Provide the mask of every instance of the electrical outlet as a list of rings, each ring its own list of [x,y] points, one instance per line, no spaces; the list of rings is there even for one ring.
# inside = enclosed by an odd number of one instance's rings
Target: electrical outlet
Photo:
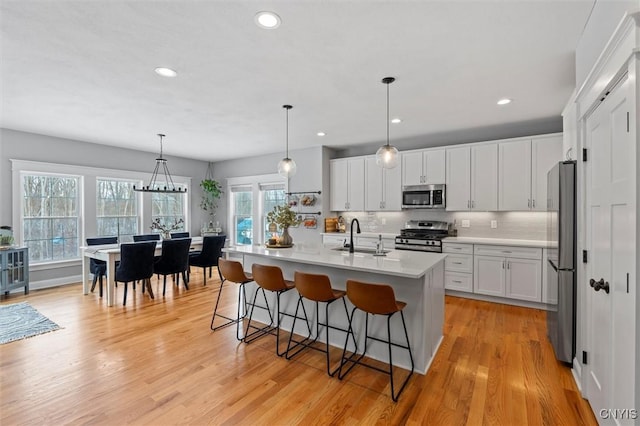
[[[497,227],[497,220],[491,220],[491,227],[492,229],[496,229]]]
[[[464,219],[460,222],[462,222],[462,227],[465,228],[469,228],[470,226],[470,220],[464,220]]]
[[[381,218],[380,220],[382,225],[386,225],[386,218]]]

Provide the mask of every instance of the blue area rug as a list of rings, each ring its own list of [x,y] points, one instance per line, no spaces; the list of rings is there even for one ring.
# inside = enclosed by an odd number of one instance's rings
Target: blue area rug
[[[7,305],[0,305],[0,344],[3,344],[56,330],[60,328],[58,325],[40,313],[26,302]]]

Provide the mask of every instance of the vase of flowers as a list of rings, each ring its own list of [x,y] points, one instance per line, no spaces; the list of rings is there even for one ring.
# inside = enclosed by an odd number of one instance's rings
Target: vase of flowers
[[[298,225],[303,221],[298,218],[298,215],[287,205],[282,206],[275,206],[273,210],[267,214],[267,221],[271,224],[275,224],[282,230],[282,234],[280,238],[280,245],[285,246],[289,246],[293,244],[293,240],[289,233],[289,227]]]
[[[174,221],[174,224],[170,225],[161,222],[160,218],[156,218],[151,224],[150,229],[159,231],[163,239],[170,239],[172,231],[181,229],[184,222],[182,218]]]

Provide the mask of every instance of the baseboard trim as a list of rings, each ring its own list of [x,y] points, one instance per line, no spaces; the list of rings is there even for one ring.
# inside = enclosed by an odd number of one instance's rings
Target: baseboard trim
[[[544,303],[532,302],[521,300],[486,295],[454,290],[445,289],[445,294],[447,295],[476,300],[491,302],[510,305],[543,310],[548,311],[552,310],[552,306]]]
[[[48,288],[71,284],[80,283],[82,282],[82,275],[68,276],[52,279],[37,281],[31,281],[29,284],[29,290],[35,290]]]

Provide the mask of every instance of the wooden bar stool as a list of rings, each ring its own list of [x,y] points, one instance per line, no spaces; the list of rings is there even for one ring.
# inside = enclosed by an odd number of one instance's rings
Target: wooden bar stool
[[[252,276],[258,287],[254,295],[253,301],[249,315],[249,319],[245,333],[244,342],[249,343],[258,338],[267,334],[276,334],[276,355],[281,356],[286,355],[286,350],[280,353],[280,333],[281,315],[293,317],[293,315],[280,311],[280,298],[282,294],[295,288],[294,283],[283,278],[282,270],[276,266],[271,266],[256,264],[252,264]],[[253,313],[255,306],[269,311],[270,324],[263,327],[252,326],[251,323]],[[266,290],[276,293],[276,318],[275,323],[269,307],[265,291]],[[265,308],[255,304],[258,292],[262,292],[266,304]],[[249,333],[250,328],[254,329],[253,333]],[[309,333],[312,333],[309,326]]]
[[[246,317],[247,310],[246,293],[245,284],[253,281],[252,275],[244,272],[242,264],[237,261],[228,260],[221,258],[218,261],[218,270],[221,281],[221,285],[218,294],[211,322],[210,328],[214,331],[232,324],[236,323],[236,336],[238,340],[242,340],[240,333],[240,321]],[[238,293],[237,315],[235,319],[217,313],[218,306],[224,285],[226,281],[233,282],[240,285]],[[229,321],[214,327],[214,323],[216,316],[224,318]],[[244,306],[241,313],[242,300],[244,300]]]
[[[329,306],[334,302],[338,300],[342,300],[347,318],[349,318],[349,314],[344,296],[346,295],[346,291],[336,290],[331,287],[330,279],[327,275],[311,274],[296,271],[294,277],[294,283],[299,295],[293,322],[292,329],[287,347],[286,358],[289,359],[301,352],[306,348],[317,350],[326,354],[327,375],[332,376],[339,370],[341,363],[331,372],[329,344],[329,329],[339,330],[348,333],[348,330],[334,326],[329,325]],[[301,341],[296,341],[292,339],[300,305],[302,305],[308,329],[310,329],[304,308],[303,298],[315,302],[316,309],[316,331],[315,336],[312,340],[311,331],[307,337]],[[312,346],[318,339],[321,325],[326,329],[326,345],[325,349]],[[321,323],[319,315],[319,302],[325,303],[325,322]],[[354,336],[353,344],[357,352],[357,347]],[[295,345],[291,346],[292,341]]]
[[[414,361],[412,356],[403,310],[407,303],[396,301],[393,289],[390,285],[372,284],[352,280],[348,280],[346,284],[348,298],[354,306],[349,321],[349,327],[338,377],[342,379],[357,364],[365,366],[390,375],[391,393],[393,401],[397,402],[398,398],[405,387],[414,371]],[[357,351],[347,358],[345,357],[347,348],[348,335],[354,333],[352,323],[356,309],[365,312],[365,345],[363,353],[354,361],[353,357],[357,355]],[[395,394],[394,389],[392,351],[392,346],[408,350],[411,363],[411,371],[402,384],[401,389]],[[389,354],[389,371],[361,362],[367,351],[367,343],[369,339],[388,344]],[[387,316],[387,340],[368,335],[369,314]],[[403,345],[391,342],[390,319],[398,311],[400,314],[407,344]],[[346,363],[352,363],[343,374],[342,368]]]

